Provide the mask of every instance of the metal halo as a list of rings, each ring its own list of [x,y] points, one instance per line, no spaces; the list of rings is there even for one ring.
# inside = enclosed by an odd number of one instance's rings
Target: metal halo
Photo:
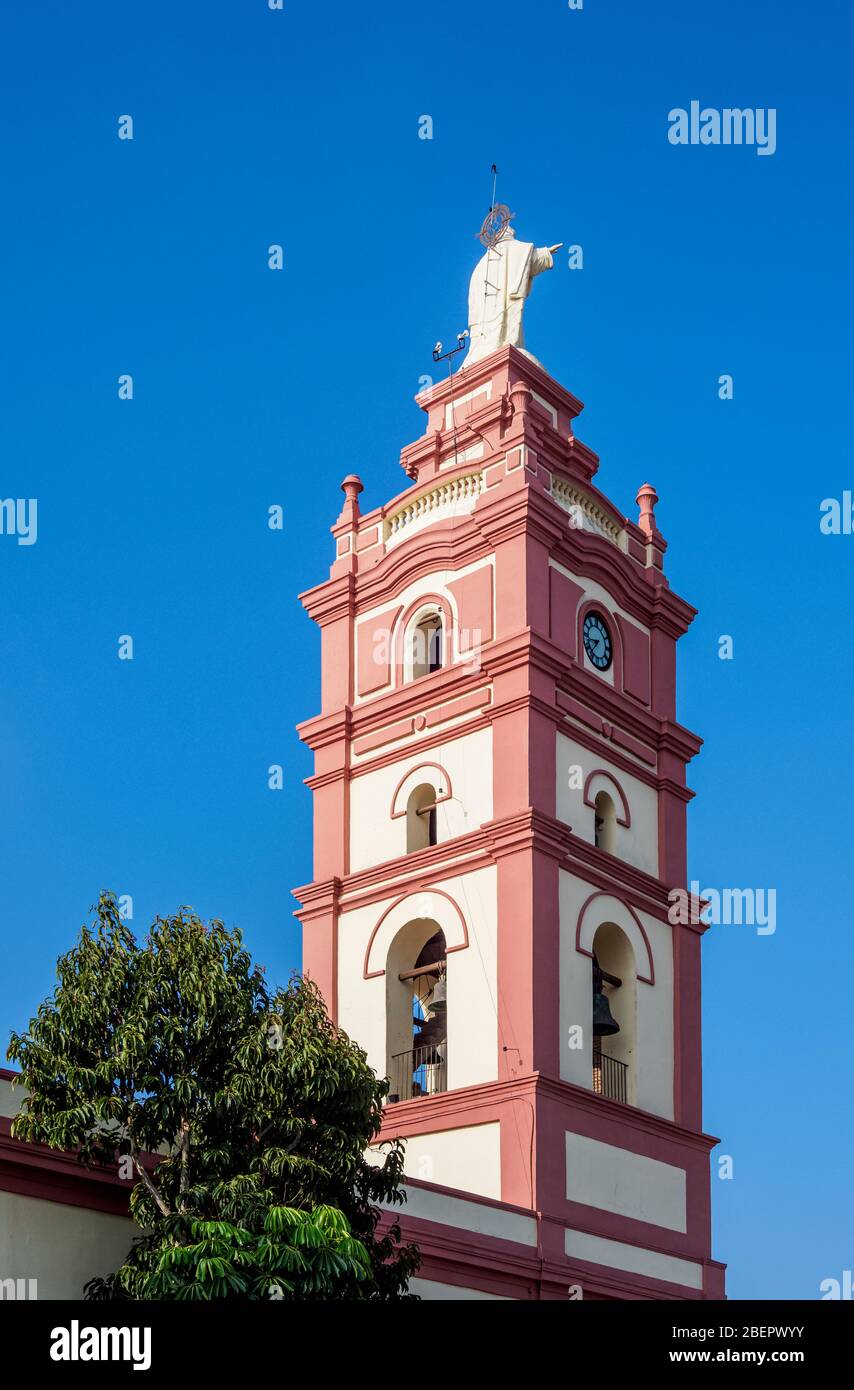
[[[497,204],[492,207],[484,220],[478,236],[482,244],[489,249],[493,248],[504,234],[511,220],[514,215],[506,204]]]

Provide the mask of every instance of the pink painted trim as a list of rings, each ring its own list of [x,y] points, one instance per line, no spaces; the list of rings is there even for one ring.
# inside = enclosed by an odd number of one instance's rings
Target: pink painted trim
[[[467,714],[485,709],[492,703],[492,693],[488,686],[433,704],[422,704],[415,714],[392,724],[383,723],[370,732],[354,739],[354,751],[358,756],[410,736],[413,732],[421,733]],[[385,758],[389,761],[397,761],[415,751],[412,747],[395,750]],[[404,689],[417,688],[422,680],[434,680],[441,672],[434,672],[407,683]],[[305,780],[312,789],[319,784],[317,777]],[[470,719],[462,732],[471,732],[475,722]],[[439,735],[439,742],[455,735],[447,732]],[[362,768],[347,770],[350,776],[358,775]],[[373,759],[368,770],[373,770],[378,764],[378,759]],[[423,749],[424,741],[419,739],[418,749]],[[423,695],[423,691],[416,690],[416,694]]]
[[[114,1195],[111,1191],[85,1187],[71,1179],[29,1176],[21,1170],[13,1173],[0,1172],[0,1190],[18,1196],[126,1217],[130,1220],[129,1200],[130,1190],[120,1195]]]
[[[429,753],[435,748],[445,747],[449,742],[489,727],[491,723],[491,711],[470,718],[463,724],[434,733],[425,729],[417,744],[406,748],[394,748],[347,769],[350,780],[373,773],[378,769],[401,761],[417,752]],[[305,785],[311,787],[316,783],[314,778],[306,778]]]
[[[426,768],[436,769],[442,776],[447,784],[447,792],[435,795],[437,804],[452,799],[452,786],[450,777],[445,768],[438,763],[428,761],[411,768],[399,781],[393,795],[390,814],[392,819],[400,818],[406,815],[406,806],[396,809],[398,796],[403,785],[415,774]]]
[[[429,710],[422,716],[415,716],[415,727],[419,730],[423,727],[432,727],[489,705],[492,698],[489,687],[470,692]]]
[[[553,818],[520,814],[491,821],[476,830],[423,850],[406,853],[338,878],[317,881],[293,890],[295,897],[307,906],[295,914],[305,921],[326,911],[337,910],[338,891],[347,894],[347,911],[387,900],[390,880],[396,879],[408,893],[429,890],[435,881],[448,876],[449,852],[456,861],[465,857],[466,873],[498,862],[504,856],[533,849],[556,854],[561,864],[592,884],[600,891],[630,903],[634,908],[668,923],[669,900],[667,883],[615,857],[602,854],[592,844],[574,834],[567,825]],[[682,929],[702,934],[704,929],[687,924]]]
[[[535,819],[521,815],[488,822],[485,826],[423,850],[409,852],[338,878],[313,882],[293,890],[295,898],[306,905],[294,913],[306,926],[330,912],[338,912],[339,892],[346,894],[348,911],[384,902],[389,897],[389,880],[397,880],[408,894],[432,890],[434,882],[441,882],[464,858],[466,874],[498,862],[502,856],[534,850],[558,854],[561,865],[597,887],[597,891],[617,898],[668,924],[669,898],[665,883],[620,859],[602,854],[590,843],[573,834],[565,823],[544,817]],[[687,924],[681,928],[701,935],[705,929]]]
[[[377,543],[379,539],[379,528],[375,526],[365,531],[358,531],[356,538],[356,550],[361,551],[370,547]]]
[[[555,647],[551,641],[528,633],[518,633],[491,643],[478,672],[461,662],[390,691],[381,692],[349,710],[347,726],[340,710],[328,711],[298,725],[300,738],[316,751],[333,743],[370,734],[383,724],[422,712],[426,698],[440,702],[512,671],[546,674],[555,678]],[[703,741],[670,719],[663,721],[578,664],[574,665],[571,677],[561,672],[553,698],[556,718],[568,712],[602,734],[607,721],[608,739],[625,741],[627,734],[640,743],[626,746],[654,767],[657,753],[670,754],[682,765],[698,754]],[[615,746],[612,756],[626,770],[656,786],[655,775],[642,766],[634,767]],[[508,699],[498,690],[495,699],[496,718],[503,712]],[[681,775],[678,766],[669,776]]]
[[[469,944],[468,932],[465,918],[459,906],[451,896],[444,891],[432,887],[427,890],[410,890],[398,897],[382,914],[372,932],[367,945],[363,967],[363,979],[377,978],[385,975],[385,968],[371,971],[369,967],[373,943],[385,919],[406,899],[419,897],[423,891],[428,891],[447,900],[457,913],[461,925],[464,939],[461,945],[447,947],[447,954],[467,948]]]
[[[655,982],[654,961],[653,954],[647,934],[639,917],[632,907],[616,893],[607,893],[603,891],[597,891],[589,896],[580,910],[577,921],[575,938],[577,951],[591,959],[593,953],[581,946],[581,932],[584,919],[592,903],[597,899],[603,897],[613,897],[617,899],[632,918],[639,930],[647,951],[647,974],[637,973],[637,980],[654,986]]]
[[[357,692],[360,698],[366,699],[390,687],[392,679],[391,635],[402,607],[399,602],[355,623],[355,658],[352,663]],[[346,655],[336,645],[334,649],[326,653],[325,662],[341,661]],[[378,636],[385,639],[387,643],[384,661],[378,661],[376,648]]]
[[[595,798],[590,798],[589,789],[593,778],[599,776],[606,778],[614,787],[622,801],[622,817],[617,815],[617,823],[628,829],[631,825],[631,815],[628,800],[620,783],[613,774],[600,767],[589,773],[585,781],[583,793],[583,801],[586,806],[595,809]]]
[[[369,752],[382,747],[388,743],[397,741],[410,735],[414,729],[414,721],[411,717],[390,725],[385,725],[376,731],[353,740],[353,750],[358,755]]]
[[[122,1215],[128,1215],[128,1202],[133,1183],[123,1182],[116,1171],[99,1167],[87,1168],[80,1163],[76,1153],[28,1143],[11,1137],[12,1119],[0,1116],[0,1190],[22,1196]],[[3,1069],[2,1080],[9,1080],[16,1074]]]

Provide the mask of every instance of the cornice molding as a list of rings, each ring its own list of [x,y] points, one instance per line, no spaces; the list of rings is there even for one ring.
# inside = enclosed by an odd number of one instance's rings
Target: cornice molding
[[[352,617],[355,611],[356,576],[350,572],[327,580],[298,595],[299,600],[311,618],[321,626],[345,617]]]
[[[720,1141],[717,1137],[685,1128],[676,1122],[624,1103],[610,1099],[578,1085],[548,1076],[540,1072],[533,1072],[504,1081],[492,1081],[398,1103],[384,1108],[382,1130],[376,1142],[395,1137],[428,1132],[441,1126],[438,1122],[507,1104],[519,1099],[546,1100],[599,1117],[606,1114],[631,1131],[678,1143],[696,1152],[709,1153]]]
[[[636,866],[593,845],[577,835],[567,823],[531,807],[517,814],[487,822],[476,830],[422,850],[402,855],[342,876],[308,884],[291,891],[302,907],[293,914],[307,926],[326,919],[330,911],[350,911],[407,892],[427,889],[450,878],[482,870],[513,854],[538,852],[548,854],[562,870],[575,875],[594,890],[606,892],[625,901],[627,905],[669,925],[670,892],[684,885],[669,885]],[[683,924],[702,935],[707,925]]]
[[[0,1191],[129,1217],[129,1200],[132,1183],[123,1182],[116,1171],[85,1167],[73,1153],[24,1142],[11,1137],[11,1119],[0,1117]]]
[[[332,745],[339,742],[346,743],[353,737],[353,707],[348,704],[336,710],[319,714],[299,723],[296,728],[300,740],[314,750]],[[305,779],[308,785],[315,779]]]

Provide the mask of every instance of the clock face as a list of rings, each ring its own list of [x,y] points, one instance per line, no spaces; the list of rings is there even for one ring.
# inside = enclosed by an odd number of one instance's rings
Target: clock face
[[[595,612],[590,612],[585,617],[583,627],[583,640],[586,653],[591,662],[599,671],[606,671],[611,665],[613,652],[609,630],[602,616]]]

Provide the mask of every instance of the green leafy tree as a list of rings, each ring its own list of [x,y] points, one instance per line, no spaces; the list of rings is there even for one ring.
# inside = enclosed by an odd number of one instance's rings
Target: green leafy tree
[[[206,924],[188,907],[154,922],[140,945],[121,919],[113,895],[101,895],[94,920],[57,966],[58,985],[22,1034],[13,1034],[7,1056],[18,1064],[27,1094],[12,1129],[19,1139],[77,1151],[82,1162],[116,1169],[133,1182],[129,1210],[142,1232],[119,1271],[86,1287],[92,1298],[186,1298],[395,1299],[407,1297],[407,1281],[418,1265],[417,1250],[401,1243],[398,1223],[379,1233],[380,1206],[402,1203],[403,1155],[399,1140],[389,1145],[380,1164],[367,1163],[363,1153],[378,1137],[387,1082],[377,1078],[360,1049],[330,1021],[317,987],[295,975],[287,987],[270,990],[236,932],[215,921]]]

